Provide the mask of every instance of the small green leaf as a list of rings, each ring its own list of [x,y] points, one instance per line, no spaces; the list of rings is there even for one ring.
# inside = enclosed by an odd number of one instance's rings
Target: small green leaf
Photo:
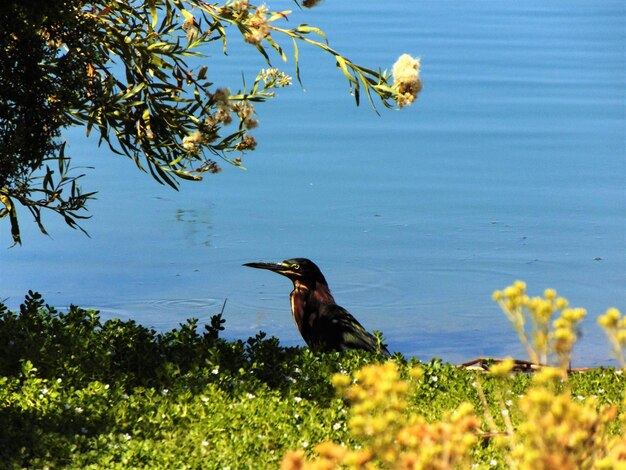
[[[303,86],[302,80],[301,79],[299,63],[299,51],[297,42],[295,38],[292,39],[293,42],[294,54],[295,71],[296,77],[300,85]]]
[[[284,62],[287,62],[287,57],[282,49],[279,44],[274,41],[269,35],[266,39],[269,44],[278,52]]]
[[[181,170],[173,169],[175,170],[170,170],[179,177],[186,180],[200,181],[204,178],[198,175],[194,175],[188,172]]]
[[[154,0],[148,0],[147,2],[151,13],[152,23],[151,22],[152,30],[156,28],[158,22],[158,18],[157,11]]]
[[[319,28],[310,26],[306,24],[302,24],[295,28],[296,33],[297,32],[303,34],[307,34],[312,33],[316,34],[320,36],[325,40],[326,44],[328,44],[328,41],[326,36],[324,32],[320,29]]]
[[[202,80],[206,78],[206,75],[208,67],[206,65],[201,67],[197,75],[197,80]]]
[[[342,57],[338,55],[337,57],[336,55],[337,66],[341,69],[348,80],[353,83],[357,83],[357,87],[358,86],[358,82],[357,81],[350,73],[346,64],[346,60]]]

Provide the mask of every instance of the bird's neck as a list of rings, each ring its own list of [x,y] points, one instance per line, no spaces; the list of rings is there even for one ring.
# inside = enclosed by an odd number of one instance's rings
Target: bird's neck
[[[301,332],[309,313],[318,311],[321,305],[335,304],[335,301],[327,285],[317,282],[312,286],[301,282],[295,279],[294,284],[294,288],[291,294],[291,308],[294,320]]]

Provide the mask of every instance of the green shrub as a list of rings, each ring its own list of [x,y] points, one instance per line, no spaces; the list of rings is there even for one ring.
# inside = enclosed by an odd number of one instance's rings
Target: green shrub
[[[355,450],[369,441],[361,435],[352,432],[349,423],[354,414],[348,399],[336,395],[332,382],[334,374],[352,375],[366,366],[379,364],[381,357],[360,351],[314,355],[308,348],[285,348],[261,332],[247,340],[227,341],[220,337],[224,322],[218,314],[203,328],[192,318],[171,331],[160,333],[131,321],[101,320],[98,312],[73,306],[64,313],[47,306],[39,294],[30,292],[17,313],[0,304],[0,457],[5,468],[216,468],[278,468],[285,454],[292,449],[310,457],[319,442],[329,442]],[[419,425],[434,430],[443,423],[450,423],[452,410],[463,408],[467,426],[472,424],[464,403],[469,403],[474,410],[485,412],[484,402],[499,427],[506,426],[500,413],[503,399],[516,426],[523,417],[518,406],[533,379],[527,374],[516,374],[503,385],[500,378],[433,360],[426,363],[396,355],[392,360],[400,380],[407,381],[405,415],[421,415],[424,421]],[[624,408],[621,399],[626,383],[619,370],[601,369],[571,376],[567,386],[575,400],[597,400],[597,404]],[[503,450],[490,439],[480,439],[470,450],[471,461],[482,467],[505,466]],[[418,368],[422,372],[420,381],[410,374]],[[614,434],[621,429],[616,421],[609,430]],[[482,422],[480,432],[489,432],[489,427]]]

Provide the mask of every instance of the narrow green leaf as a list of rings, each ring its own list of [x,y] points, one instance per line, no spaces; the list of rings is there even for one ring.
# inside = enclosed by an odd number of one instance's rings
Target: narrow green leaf
[[[46,190],[51,189],[53,185],[52,176],[52,170],[46,164],[46,173],[43,180],[43,188]]]
[[[295,38],[292,39],[293,42],[294,54],[295,71],[296,77],[301,87],[302,86],[303,88],[303,85],[300,74],[299,59],[299,51],[297,42]]]
[[[181,153],[181,155],[175,159],[168,163],[168,166],[174,166],[181,162],[186,156],[186,155]]]
[[[11,228],[11,232],[13,240],[11,247],[21,243],[20,230],[15,206],[12,202],[10,198],[6,195],[0,194],[0,202],[6,207],[7,211],[3,213],[4,217],[8,211]]]
[[[151,14],[152,19],[152,23],[151,25],[152,29],[155,29],[158,23],[158,18],[157,11],[154,0],[148,0],[148,4]]]
[[[174,169],[175,170],[169,170],[171,171],[179,177],[186,180],[199,181],[203,179],[200,175],[194,175],[188,172],[182,170],[178,170]]]
[[[381,92],[387,93],[393,95],[394,95],[398,92],[391,87],[387,85],[373,85],[373,88],[380,91]]]
[[[120,96],[119,99],[124,100],[126,100],[135,95],[146,88],[147,86],[146,82],[141,82]]]
[[[223,43],[223,52],[226,56],[227,54],[227,38],[225,30],[221,23],[217,22],[216,21],[215,26],[215,27],[220,35],[221,38]]]
[[[343,72],[346,77],[349,81],[358,85],[358,83],[356,79],[351,75],[346,64],[346,60],[342,57],[340,56],[336,56],[337,65]]]
[[[357,83],[353,90],[353,93],[355,98],[356,106],[359,106],[360,104],[360,89],[358,83]]]
[[[266,60],[267,64],[271,67],[272,65],[269,57],[264,47],[259,44],[255,45],[255,46],[257,49]]]
[[[197,80],[202,80],[207,77],[206,76],[207,71],[208,67],[206,65],[201,67],[197,75]]]
[[[362,82],[365,88],[366,93],[370,104],[372,108],[378,115],[379,113],[372,99],[371,92],[371,87],[365,76],[361,74],[358,74],[358,75]],[[386,102],[381,96],[381,98],[385,104],[386,106]]]
[[[313,33],[318,35],[323,38],[326,43],[327,44],[328,44],[328,40],[324,32],[320,29],[319,28],[310,26],[306,24],[302,24],[295,28],[295,31],[302,34],[306,34]]]
[[[266,39],[269,44],[278,52],[284,62],[287,62],[287,58],[284,52],[278,43],[276,43],[269,35]]]

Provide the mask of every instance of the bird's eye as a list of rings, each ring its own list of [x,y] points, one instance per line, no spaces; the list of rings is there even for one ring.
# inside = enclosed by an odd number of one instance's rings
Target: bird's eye
[[[294,264],[291,266],[293,270],[297,270],[296,271],[300,269],[300,266],[298,264]]]

